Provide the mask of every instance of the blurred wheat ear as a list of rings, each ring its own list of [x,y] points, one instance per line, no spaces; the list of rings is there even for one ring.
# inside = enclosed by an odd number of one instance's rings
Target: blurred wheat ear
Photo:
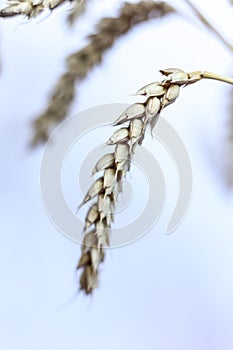
[[[4,8],[0,11],[0,17],[12,17],[20,15],[24,15],[30,19],[35,17],[41,14],[44,10],[49,10],[53,11],[53,10],[66,2],[72,2],[73,7],[72,7],[68,16],[68,22],[71,26],[79,16],[85,12],[87,3],[87,0],[30,0],[7,0],[8,6]]]
[[[0,17],[13,17],[19,15],[23,15],[29,18],[32,18],[37,16],[42,13],[45,9],[53,10],[65,2],[68,0],[16,0],[7,0],[8,6],[1,10],[0,13]]]
[[[136,25],[151,19],[156,19],[176,11],[172,7],[163,2],[151,1],[142,1],[133,4],[125,2],[119,12],[119,16],[114,18],[103,18],[97,26],[96,33],[88,36],[89,42],[83,49],[70,55],[66,60],[67,66],[67,70],[60,78],[54,88],[52,96],[44,113],[34,120],[33,124],[34,132],[32,143],[34,146],[47,140],[50,135],[52,129],[59,123],[67,117],[67,113],[75,95],[75,82],[79,83],[84,79],[94,66],[100,63],[106,50],[112,47],[117,38],[125,34]]]

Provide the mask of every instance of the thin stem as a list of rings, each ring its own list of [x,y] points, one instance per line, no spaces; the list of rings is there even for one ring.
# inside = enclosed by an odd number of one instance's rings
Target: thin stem
[[[204,73],[203,71],[203,78],[216,80],[231,84],[233,85],[233,78],[223,76],[213,73],[205,71]]]
[[[232,52],[233,52],[233,45],[230,44],[217,30],[203,15],[190,0],[184,0],[189,6],[202,23],[211,31],[217,36],[228,49]]]
[[[210,79],[219,81],[231,84],[232,86],[233,84],[233,78],[228,77],[224,76],[214,73],[206,71],[196,71],[188,73],[190,78],[194,79],[193,80],[193,82],[200,80],[204,78],[205,79]]]

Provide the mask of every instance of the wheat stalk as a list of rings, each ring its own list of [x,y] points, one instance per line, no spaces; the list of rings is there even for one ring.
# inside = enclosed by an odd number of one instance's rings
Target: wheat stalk
[[[97,197],[97,199],[90,208],[85,219],[84,236],[81,257],[78,264],[77,269],[82,269],[80,280],[80,290],[82,290],[87,294],[91,294],[98,284],[99,266],[104,260],[105,249],[109,244],[109,235],[111,226],[113,222],[113,212],[117,200],[118,194],[121,190],[121,181],[126,175],[130,168],[130,162],[137,146],[142,144],[146,130],[148,126],[153,129],[163,109],[175,101],[179,95],[181,86],[186,86],[196,82],[204,78],[217,80],[233,84],[233,79],[208,72],[203,72],[199,71],[187,73],[180,69],[169,69],[160,70],[164,79],[160,82],[155,82],[141,88],[135,95],[141,95],[146,97],[145,103],[135,103],[131,106],[116,120],[115,125],[127,124],[114,132],[112,136],[108,140],[107,144],[115,147],[113,152],[105,154],[96,164],[92,174],[103,172],[102,176],[97,179],[89,189],[80,206]]]
[[[150,18],[159,18],[167,14],[175,11],[172,7],[163,2],[151,1],[141,1],[134,4],[126,3],[121,7],[118,18],[103,18],[97,26],[97,32],[89,36],[89,42],[82,50],[70,55],[67,59],[67,70],[59,80],[54,89],[54,92],[44,113],[34,121],[34,134],[32,144],[35,145],[48,139],[51,129],[66,117],[69,107],[73,99],[75,91],[75,82],[80,83],[94,66],[102,61],[103,55],[107,49],[111,48],[116,39],[126,33],[137,24],[147,21]]]
[[[227,40],[211,23],[201,12],[193,3],[192,1],[188,0],[184,0],[193,12],[197,18],[201,21],[203,25],[218,37],[218,38],[232,53],[233,49],[233,45],[227,41]],[[230,1],[233,3],[233,0]]]

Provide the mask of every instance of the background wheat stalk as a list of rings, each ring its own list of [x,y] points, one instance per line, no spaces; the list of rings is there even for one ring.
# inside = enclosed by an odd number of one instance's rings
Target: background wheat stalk
[[[232,52],[233,52],[233,45],[230,43],[228,41],[218,30],[201,12],[193,3],[192,1],[188,0],[184,0],[184,1],[190,8],[193,12],[194,14],[208,30],[214,34],[225,46],[228,49]]]
[[[44,113],[36,119],[33,124],[34,130],[34,134],[32,142],[33,145],[46,141],[55,125],[61,122],[67,115],[70,105],[73,100],[75,92],[75,82],[80,83],[87,75],[94,66],[102,61],[103,55],[107,49],[111,48],[116,39],[126,33],[137,24],[147,21],[150,18],[158,18],[175,11],[172,7],[163,2],[151,1],[141,1],[134,4],[126,2],[121,8],[118,17],[112,18],[103,18],[97,26],[97,32],[88,36],[89,42],[82,50],[70,55],[67,59],[67,71],[61,77],[55,86],[53,94]]]
[[[85,219],[84,236],[82,248],[82,253],[77,268],[82,270],[80,278],[80,289],[87,294],[91,294],[98,284],[99,265],[104,261],[104,250],[109,244],[109,235],[111,226],[113,222],[113,213],[117,200],[118,194],[121,190],[121,182],[123,177],[125,177],[130,168],[130,162],[137,146],[142,144],[145,134],[147,128],[153,129],[163,109],[175,101],[179,95],[181,86],[186,86],[196,82],[204,78],[222,81],[233,84],[233,79],[217,75],[213,73],[199,71],[187,73],[180,69],[174,68],[160,70],[164,79],[160,82],[155,82],[143,87],[135,93],[146,97],[145,103],[135,103],[126,110],[116,121],[113,125],[120,125],[127,122],[127,125],[115,131],[106,144],[115,146],[114,152],[106,154],[98,161],[93,169],[92,175],[102,171],[102,176],[96,179],[94,183],[89,189],[80,206],[97,197],[97,200],[93,203],[88,212]]]

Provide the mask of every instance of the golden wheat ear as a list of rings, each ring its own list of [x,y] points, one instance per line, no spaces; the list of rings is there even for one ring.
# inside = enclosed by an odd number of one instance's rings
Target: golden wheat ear
[[[128,3],[124,3],[119,12],[119,16],[114,18],[103,18],[97,26],[97,32],[88,36],[89,41],[87,45],[79,51],[67,57],[67,70],[59,80],[55,86],[52,96],[44,113],[34,120],[33,125],[34,133],[32,141],[32,145],[45,142],[49,136],[53,128],[59,123],[66,118],[70,106],[73,100],[75,92],[75,82],[80,83],[87,75],[93,67],[101,62],[106,51],[111,48],[114,43],[120,36],[124,35],[132,29],[135,25],[146,21],[153,18],[156,19],[176,11],[172,7],[163,2],[151,1],[142,1],[132,4]]]
[[[114,147],[113,153],[108,153],[99,159],[93,169],[93,174],[101,171],[101,175],[88,190],[81,206],[96,197],[96,200],[89,210],[85,218],[84,237],[81,256],[77,268],[82,270],[80,281],[80,290],[82,290],[87,294],[91,294],[98,285],[99,269],[100,264],[104,261],[104,249],[109,245],[110,237],[110,229],[113,222],[114,214],[114,209],[117,201],[118,195],[122,187],[120,183],[130,169],[130,163],[137,146],[142,144],[147,126],[154,127],[160,113],[164,108],[175,101],[179,94],[180,90],[180,85],[185,85],[189,84],[188,74],[178,69],[160,71],[164,74],[165,79],[161,82],[156,82],[143,87],[135,94],[145,96],[146,100],[144,103],[135,103],[124,111],[115,122],[115,126],[127,123],[126,125],[115,131],[106,143]],[[176,83],[178,78],[179,84]],[[89,241],[89,245],[85,242]]]
[[[115,126],[126,124],[115,131],[106,143],[114,148],[112,152],[106,154],[99,159],[93,169],[92,174],[101,173],[100,177],[97,179],[89,189],[81,204],[82,205],[94,199],[95,201],[90,208],[85,219],[83,246],[81,250],[81,257],[76,268],[82,270],[80,278],[80,289],[87,294],[92,294],[94,290],[98,285],[99,273],[99,268],[105,257],[105,248],[109,245],[110,239],[110,231],[113,221],[115,208],[119,192],[121,192],[121,181],[130,169],[130,163],[137,146],[141,145],[145,136],[145,132],[148,126],[153,129],[163,109],[175,102],[180,93],[180,88],[190,85],[204,79],[213,79],[228,83],[233,84],[233,79],[204,71],[198,71],[187,73],[180,69],[174,68],[160,70],[163,76],[162,82],[154,82],[145,86],[138,90],[136,94],[146,97],[145,103],[135,103],[125,110],[114,123]]]

